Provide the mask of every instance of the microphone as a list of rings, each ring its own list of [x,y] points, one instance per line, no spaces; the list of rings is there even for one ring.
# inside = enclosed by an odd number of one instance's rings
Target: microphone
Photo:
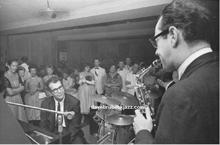
[[[57,118],[58,122],[58,131],[60,134],[63,130],[63,125],[62,127],[63,119],[63,118],[61,114],[58,114]]]
[[[74,111],[70,111],[68,112],[64,112],[64,115],[68,118],[66,119],[71,120],[75,114],[75,112]]]

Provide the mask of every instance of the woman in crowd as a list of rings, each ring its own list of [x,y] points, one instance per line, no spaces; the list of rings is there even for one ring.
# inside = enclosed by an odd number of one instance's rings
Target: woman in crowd
[[[26,82],[25,77],[25,68],[21,66],[18,66],[17,72],[19,76],[19,80],[22,84],[24,87],[25,84],[25,80]],[[20,92],[21,96],[23,103],[25,103],[24,98],[25,94],[25,90],[24,89],[21,93]]]
[[[80,85],[79,82],[80,78],[79,74],[80,74],[78,69],[74,69],[73,74],[72,72],[71,76],[74,80],[74,87],[77,91],[78,90]]]
[[[77,98],[77,89],[74,88],[75,82],[75,81],[70,75],[69,70],[65,69],[62,71],[62,80],[63,86],[65,90],[65,93],[69,94]]]
[[[44,83],[46,83],[53,75],[54,77],[54,70],[55,70],[54,66],[50,65],[49,64],[46,68],[46,74],[43,78]]]
[[[117,73],[116,67],[115,65],[111,65],[109,71],[109,73],[104,76],[104,87],[105,93],[107,96],[111,96],[112,93],[120,92],[122,87],[122,80],[121,76]]]
[[[79,84],[80,82],[79,93],[79,97],[81,104],[80,102],[81,112],[84,116],[85,118],[85,115],[89,114],[90,110],[90,106],[94,104],[94,102],[92,98],[95,94],[95,83],[93,74],[90,72],[90,68],[89,65],[85,65],[84,70],[84,71],[80,73],[80,77]]]
[[[5,72],[6,90],[5,100],[9,102],[20,103],[18,104],[23,104],[20,93],[24,90],[24,85],[23,87],[22,82],[19,81],[19,77],[17,71],[18,64],[17,60],[11,60],[7,62],[8,70],[9,71]],[[9,105],[10,108],[17,119],[23,121],[27,122],[27,120],[24,108],[22,107],[11,105]]]
[[[29,68],[31,76],[26,82],[25,85],[25,89],[27,93],[25,97],[25,104],[37,107],[39,107],[41,106],[41,102],[39,98],[39,94],[43,89],[44,88],[42,79],[41,78],[37,76],[37,67],[33,65]],[[32,109],[28,109],[27,107],[26,111],[29,122],[37,126],[40,119],[40,111],[38,110]]]
[[[54,74],[55,68],[53,65],[48,65],[46,68],[46,74],[43,78],[44,86],[47,86],[45,85],[48,80],[53,76],[56,74]],[[46,88],[44,88],[45,90],[44,89],[46,96],[52,96],[52,95],[49,91],[48,92]]]

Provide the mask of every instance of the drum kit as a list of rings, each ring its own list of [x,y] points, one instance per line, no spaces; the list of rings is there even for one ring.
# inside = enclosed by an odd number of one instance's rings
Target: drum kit
[[[140,107],[148,106],[151,110],[152,118],[153,117],[155,113],[154,112],[151,101],[152,98],[146,87],[146,86],[143,82],[143,78],[145,75],[149,75],[149,71],[156,69],[162,69],[162,65],[161,61],[158,59],[152,62],[152,64],[146,68],[141,69],[140,71],[135,74],[136,80],[136,86],[135,88],[136,92],[136,96],[131,95],[127,93],[121,92],[116,92],[111,94],[111,96],[95,96],[94,99],[95,102],[102,103],[100,104],[105,106],[101,106],[96,112],[96,116],[95,114],[94,120],[99,122],[99,127],[98,138],[99,136],[98,144],[131,144],[134,142],[135,138],[133,126],[134,117],[135,113],[134,114],[135,109],[139,109],[135,107],[142,106]],[[139,107],[140,111],[144,113],[144,108],[140,109]]]
[[[110,96],[96,96],[94,97],[94,101],[100,103],[100,107],[97,111],[95,116],[96,118],[96,122],[99,117],[98,122],[99,126],[98,135],[98,139],[97,143],[100,144],[128,144],[134,137],[133,122],[134,114],[130,113],[125,114],[124,108],[127,108],[124,106],[139,106],[139,103],[136,97],[127,93],[121,92],[116,92],[118,93],[114,93]],[[134,112],[134,109],[128,107],[128,111],[133,112]]]

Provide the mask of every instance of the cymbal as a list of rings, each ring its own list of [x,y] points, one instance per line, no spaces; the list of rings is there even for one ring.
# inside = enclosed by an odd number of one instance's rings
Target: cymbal
[[[110,116],[109,115],[106,119],[106,123],[107,122],[114,125],[122,126],[129,125],[133,123],[133,117],[126,115],[118,114],[114,114]]]
[[[133,106],[131,105],[135,106],[139,105],[139,103],[136,97],[128,93],[122,92],[114,92],[113,94],[112,92],[112,96],[111,94],[112,98],[114,98],[116,100],[121,102],[121,105]]]
[[[124,96],[127,97],[132,97],[130,98],[136,97],[128,93],[124,92],[115,92],[110,95],[114,98],[122,97]]]
[[[93,97],[94,101],[102,103],[108,105],[119,105],[120,103],[121,102],[113,98],[104,96],[95,96]]]
[[[114,97],[114,99],[121,102],[121,105],[132,106],[138,106],[139,104],[138,100],[136,99],[138,98],[132,97],[134,98],[123,96],[118,97],[120,96],[116,97],[118,98]]]

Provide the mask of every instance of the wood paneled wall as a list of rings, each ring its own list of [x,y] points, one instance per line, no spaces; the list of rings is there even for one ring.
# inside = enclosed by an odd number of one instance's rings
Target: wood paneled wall
[[[67,62],[70,67],[71,65],[71,68],[80,68],[82,69],[83,64],[88,64],[93,65],[93,61],[96,57],[97,58],[101,59],[102,63],[102,65],[106,68],[107,68],[112,64],[117,64],[119,60],[123,60],[127,57],[129,57],[134,61],[136,62],[143,61],[149,64],[154,58],[154,50],[147,41],[146,38],[141,38],[131,39],[126,38],[122,39],[114,39],[104,40],[82,41],[59,41],[58,44],[58,49],[64,49],[67,51],[68,57],[67,55],[68,60]]]
[[[7,46],[5,55],[7,56],[6,60],[11,59],[17,58],[18,59],[22,57],[22,56],[26,56],[29,58],[30,62],[38,65],[49,64],[54,64],[56,61],[56,46],[57,46],[56,42],[53,38],[50,32],[45,32],[43,33],[35,33],[31,34],[15,35],[7,36],[7,40],[6,40],[8,45]],[[1,47],[2,49],[4,48],[2,47]]]

